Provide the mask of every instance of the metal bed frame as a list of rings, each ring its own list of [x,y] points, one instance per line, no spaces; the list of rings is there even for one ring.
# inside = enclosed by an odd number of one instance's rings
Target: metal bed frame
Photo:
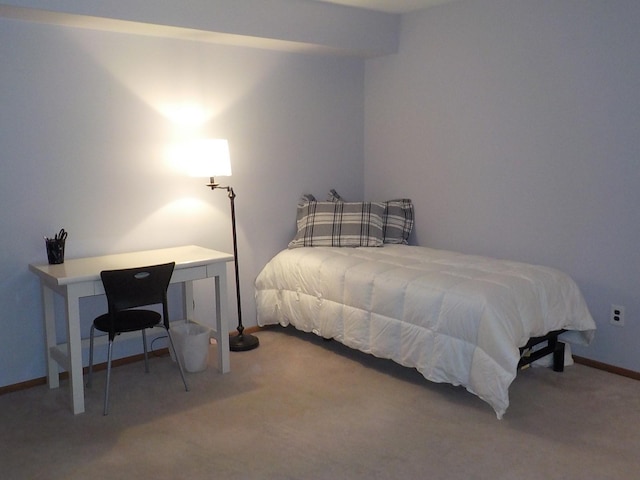
[[[564,372],[564,362],[565,344],[557,339],[559,335],[567,330],[562,329],[550,332],[544,336],[534,337],[530,338],[526,345],[520,348],[520,360],[518,364],[518,369],[524,368],[533,362],[541,358],[551,354],[553,355],[553,362],[552,367],[555,372]],[[547,341],[547,345],[537,350],[530,350],[534,347]]]

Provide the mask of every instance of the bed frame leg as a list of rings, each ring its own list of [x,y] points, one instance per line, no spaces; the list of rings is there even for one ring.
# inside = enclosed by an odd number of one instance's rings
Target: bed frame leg
[[[563,342],[557,341],[557,337],[554,342],[553,351],[553,370],[556,372],[563,372],[564,370],[565,345]]]

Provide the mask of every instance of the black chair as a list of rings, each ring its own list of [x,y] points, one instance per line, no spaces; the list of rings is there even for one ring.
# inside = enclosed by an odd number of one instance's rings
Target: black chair
[[[108,350],[107,371],[104,400],[104,415],[108,415],[109,386],[111,373],[112,349],[115,336],[124,332],[141,331],[142,335],[144,350],[145,372],[149,373],[146,335],[145,330],[157,326],[163,326],[166,330],[170,345],[177,363],[186,391],[188,387],[179,357],[176,353],[170,330],[167,302],[167,290],[175,266],[173,262],[166,264],[117,270],[102,271],[101,276],[108,302],[108,313],[101,315],[95,319],[91,328],[90,339],[89,369],[87,387],[92,385],[94,334],[96,329],[107,333],[109,337]],[[155,311],[137,308],[157,304],[162,304],[162,315]]]

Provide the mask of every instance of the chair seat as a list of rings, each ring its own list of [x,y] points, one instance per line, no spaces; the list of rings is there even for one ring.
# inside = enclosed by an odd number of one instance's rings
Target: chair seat
[[[162,317],[158,312],[140,309],[132,309],[118,312],[115,318],[115,323],[114,327],[115,333],[137,331],[157,326],[160,322]],[[103,332],[110,332],[110,318],[108,313],[99,316],[94,321],[95,328]]]

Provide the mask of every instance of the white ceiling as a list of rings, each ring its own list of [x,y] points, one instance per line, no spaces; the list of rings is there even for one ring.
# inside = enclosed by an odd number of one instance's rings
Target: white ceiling
[[[406,13],[426,8],[432,6],[451,2],[455,0],[314,0],[317,1],[323,1],[329,3],[339,4],[349,6],[390,13],[395,13],[399,14]]]

